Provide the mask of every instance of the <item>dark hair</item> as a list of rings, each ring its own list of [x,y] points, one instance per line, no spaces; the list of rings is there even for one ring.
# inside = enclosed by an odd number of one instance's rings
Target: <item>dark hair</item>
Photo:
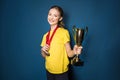
[[[54,5],[55,6],[51,6],[51,8],[49,10],[53,8],[57,9],[60,13],[60,16],[63,17],[64,13],[62,8],[60,6]],[[64,27],[64,25],[63,20],[62,20],[58,22],[58,26],[60,27]]]

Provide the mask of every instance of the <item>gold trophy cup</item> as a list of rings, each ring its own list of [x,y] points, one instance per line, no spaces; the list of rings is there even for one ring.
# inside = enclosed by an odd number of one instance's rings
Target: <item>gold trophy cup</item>
[[[87,27],[84,29],[80,28],[76,28],[76,26],[73,26],[73,36],[75,43],[77,46],[81,46],[86,34],[87,34],[88,30],[88,27]],[[71,61],[71,64],[78,66],[83,65],[83,61],[81,61],[78,54],[76,54]]]

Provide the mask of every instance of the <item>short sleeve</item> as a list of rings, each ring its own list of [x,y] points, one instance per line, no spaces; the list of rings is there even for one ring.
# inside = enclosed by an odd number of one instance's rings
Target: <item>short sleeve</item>
[[[68,30],[65,30],[64,39],[64,43],[66,43],[70,41],[70,36]]]
[[[46,43],[46,35],[44,35],[42,39],[42,41],[40,45],[41,47],[45,45]]]

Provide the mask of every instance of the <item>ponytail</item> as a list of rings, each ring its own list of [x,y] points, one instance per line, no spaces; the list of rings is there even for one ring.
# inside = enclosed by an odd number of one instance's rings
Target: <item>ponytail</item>
[[[63,21],[59,21],[58,25],[59,27],[64,28],[65,25],[64,25]]]

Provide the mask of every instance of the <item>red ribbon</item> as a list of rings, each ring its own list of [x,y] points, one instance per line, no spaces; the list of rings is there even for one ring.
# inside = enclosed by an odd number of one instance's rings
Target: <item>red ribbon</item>
[[[50,47],[50,44],[55,33],[58,28],[59,27],[56,27],[53,32],[50,38],[50,29],[46,37],[46,45],[47,43]]]

